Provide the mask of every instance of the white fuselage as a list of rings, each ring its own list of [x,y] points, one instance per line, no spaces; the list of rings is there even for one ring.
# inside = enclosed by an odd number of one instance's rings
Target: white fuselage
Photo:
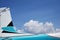
[[[25,33],[24,35],[22,32],[22,34],[10,33],[0,33],[0,37],[11,37],[22,36],[32,36],[34,34]]]
[[[60,38],[60,32],[58,33],[51,33],[47,35],[50,35],[51,36]]]
[[[35,34],[24,33],[23,35],[23,33],[21,34],[9,33],[0,33],[0,37],[11,37],[22,36],[31,36]],[[60,33],[49,33],[51,34],[46,34],[53,37],[57,37],[60,38]]]

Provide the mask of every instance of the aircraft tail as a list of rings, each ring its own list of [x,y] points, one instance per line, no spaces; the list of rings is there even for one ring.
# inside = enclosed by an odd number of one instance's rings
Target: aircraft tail
[[[15,33],[16,31],[13,26],[13,24],[10,12],[10,8],[4,7],[5,8],[0,8],[0,30],[3,30],[1,31],[0,32],[5,33]]]

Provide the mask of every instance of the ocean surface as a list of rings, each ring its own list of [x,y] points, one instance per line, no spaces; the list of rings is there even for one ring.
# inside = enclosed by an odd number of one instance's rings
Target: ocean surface
[[[54,37],[44,34],[39,34],[41,35],[37,35],[27,36],[22,36],[12,37],[0,38],[0,40],[60,40],[60,38]]]

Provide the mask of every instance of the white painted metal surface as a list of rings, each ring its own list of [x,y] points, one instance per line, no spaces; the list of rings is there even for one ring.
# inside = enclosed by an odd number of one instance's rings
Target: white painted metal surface
[[[58,37],[60,38],[60,32],[58,33],[52,33],[48,34],[49,36]]]
[[[11,21],[12,19],[11,20],[10,9],[8,8],[1,8],[0,13],[0,27],[4,27],[8,25]]]

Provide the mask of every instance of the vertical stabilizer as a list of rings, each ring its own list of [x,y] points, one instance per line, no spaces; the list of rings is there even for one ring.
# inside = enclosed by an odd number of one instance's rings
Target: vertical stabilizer
[[[14,30],[12,20],[10,12],[10,8],[3,7],[5,8],[0,8],[0,30],[2,27],[2,30],[3,28],[2,33],[11,33],[16,31]]]

